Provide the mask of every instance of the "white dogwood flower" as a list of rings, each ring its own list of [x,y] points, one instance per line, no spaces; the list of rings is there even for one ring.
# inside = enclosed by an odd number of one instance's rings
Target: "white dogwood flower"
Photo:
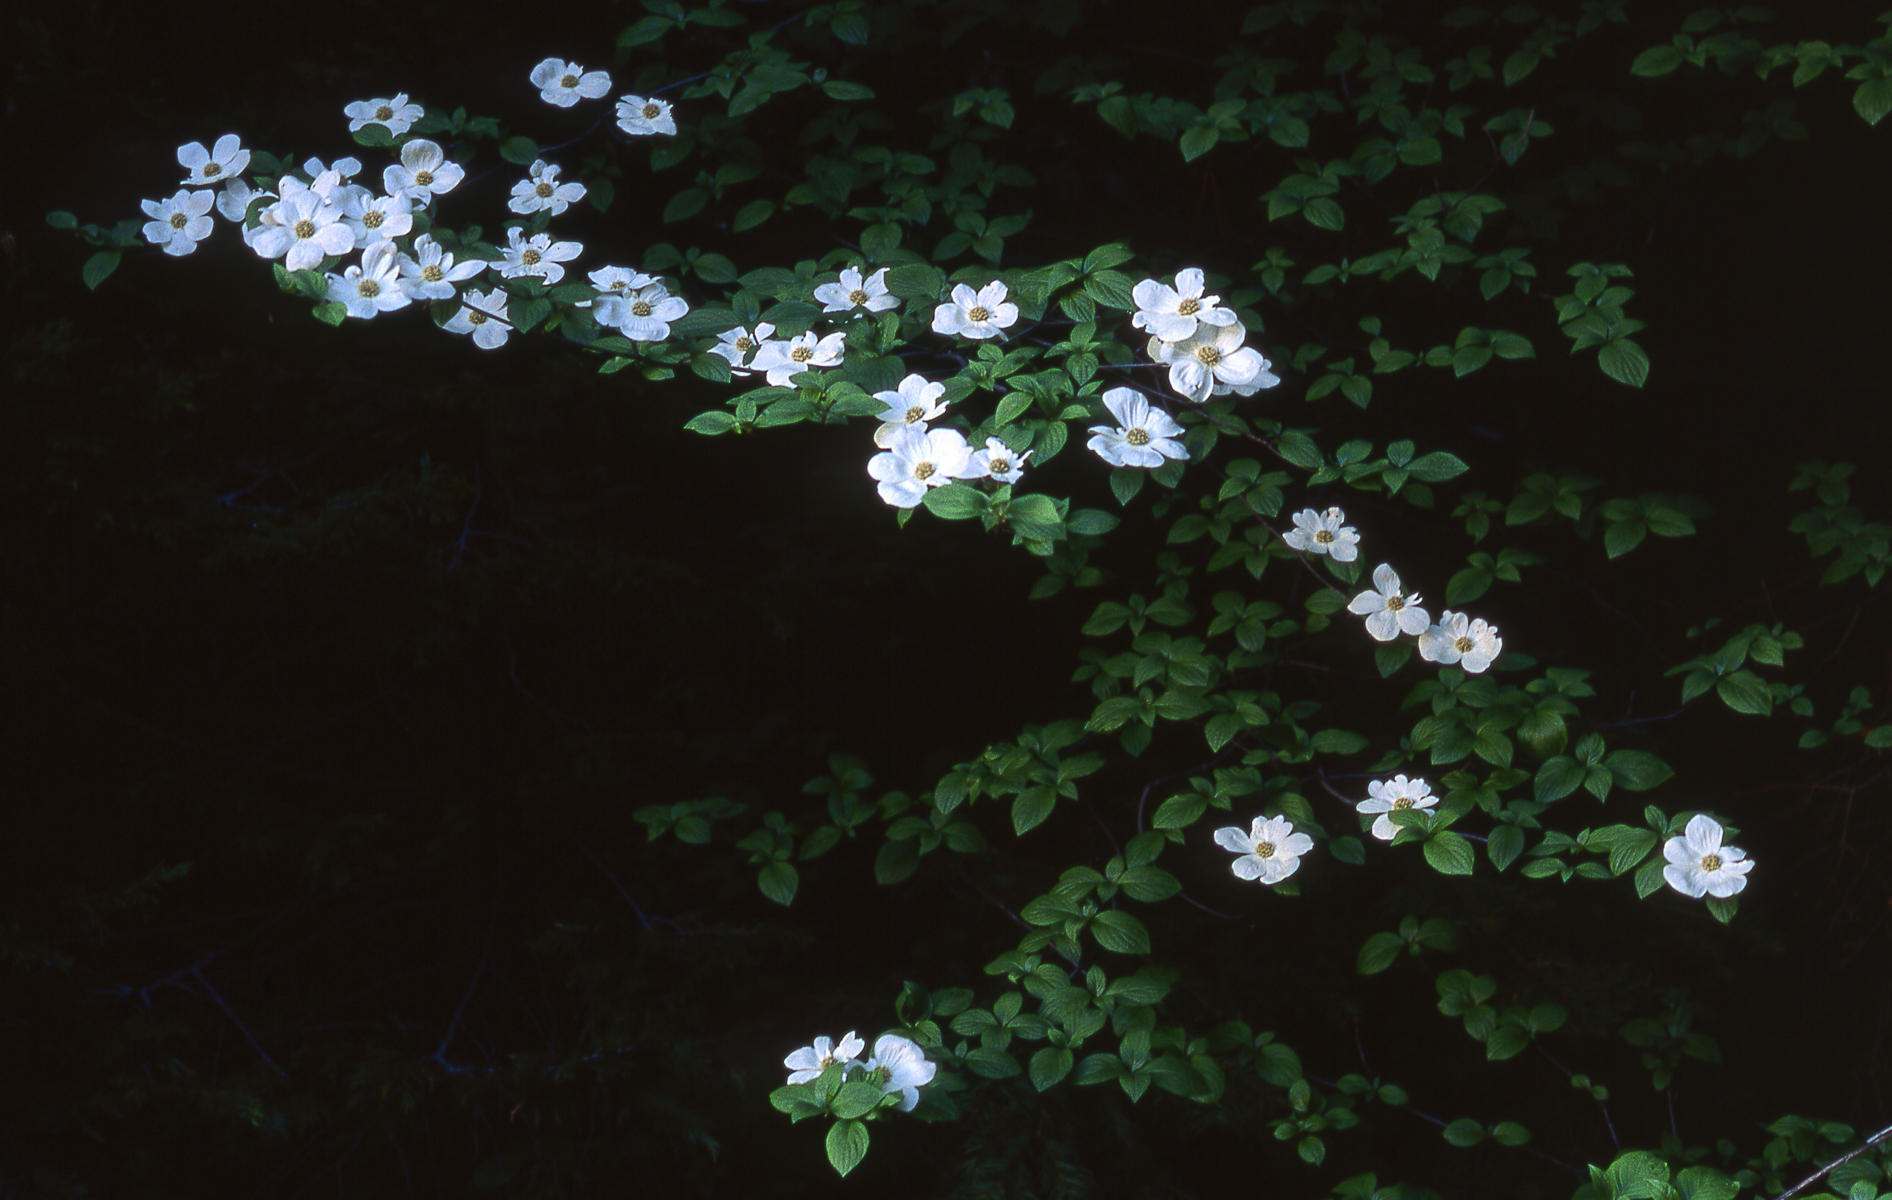
[[[988,436],[985,448],[974,451],[961,478],[973,479],[988,477],[999,483],[1011,484],[1021,478],[1025,463],[1032,453],[1028,450],[1022,453],[1014,452],[1002,439]]]
[[[1202,403],[1218,390],[1226,393],[1257,382],[1266,364],[1257,350],[1242,345],[1247,333],[1238,322],[1223,326],[1202,324],[1187,338],[1172,343],[1152,336],[1146,350],[1154,361],[1169,364],[1169,385],[1179,394],[1196,403]]]
[[[812,330],[792,339],[768,342],[759,348],[751,364],[751,371],[765,373],[768,384],[780,387],[791,386],[792,379],[802,371],[812,368],[838,365],[843,361],[845,332],[835,332],[819,338]]]
[[[902,1112],[911,1111],[918,1103],[918,1088],[932,1082],[938,1067],[926,1059],[917,1044],[902,1036],[889,1034],[876,1039],[873,1055],[864,1066],[868,1078],[881,1084],[883,1093],[900,1093],[903,1098],[899,1108]]]
[[[1402,592],[1399,577],[1389,565],[1382,563],[1375,569],[1372,588],[1359,593],[1348,603],[1348,610],[1354,614],[1366,616],[1366,629],[1376,641],[1389,641],[1402,632],[1411,635],[1423,633],[1429,626],[1428,613],[1417,605],[1421,598],[1417,593],[1408,596]]]
[[[689,310],[689,305],[682,298],[670,295],[661,280],[648,279],[644,284],[625,294],[602,295],[594,302],[593,315],[600,324],[616,326],[632,341],[661,341],[670,336],[670,323],[681,319]]]
[[[424,115],[424,109],[417,104],[410,103],[406,93],[398,93],[393,97],[353,102],[344,107],[344,114],[350,118],[349,133],[357,132],[369,124],[380,124],[386,127],[391,135],[398,136],[404,133]]]
[[[901,301],[889,293],[885,281],[888,269],[883,267],[864,279],[858,267],[850,266],[840,271],[838,282],[820,285],[814,289],[814,298],[824,304],[823,312],[883,311],[897,306]]]
[[[1739,847],[1722,845],[1724,830],[1718,822],[1704,814],[1698,814],[1689,820],[1682,835],[1670,838],[1664,845],[1664,856],[1668,864],[1663,871],[1664,880],[1677,891],[1692,898],[1701,898],[1704,894],[1719,898],[1729,897],[1743,890],[1754,862]]]
[[[1195,334],[1200,324],[1220,327],[1235,324],[1238,319],[1233,311],[1219,306],[1219,296],[1204,295],[1204,274],[1199,268],[1187,268],[1177,274],[1174,289],[1155,279],[1146,279],[1134,286],[1132,294],[1139,309],[1132,318],[1133,327],[1147,330],[1157,339],[1167,342],[1183,341]]]
[[[328,300],[344,304],[348,317],[371,318],[381,312],[392,311],[407,306],[412,298],[401,285],[399,253],[393,242],[383,240],[372,243],[364,252],[361,263],[348,267],[342,274],[328,273]]]
[[[873,397],[884,405],[884,411],[878,415],[882,423],[873,436],[875,444],[883,449],[889,446],[894,433],[901,428],[912,427],[924,432],[929,422],[945,412],[943,397],[945,387],[944,383],[930,382],[917,373],[903,377],[897,389],[875,392]]]
[[[1377,816],[1371,828],[1372,836],[1380,840],[1391,841],[1398,831],[1388,813],[1410,809],[1427,810],[1438,804],[1438,797],[1431,795],[1429,783],[1421,777],[1409,780],[1405,774],[1399,774],[1389,781],[1372,781],[1368,788],[1370,798],[1356,804],[1356,809],[1360,814]]]
[[[723,358],[730,363],[732,376],[741,376],[751,374],[753,369],[747,364],[751,355],[769,341],[775,326],[766,322],[759,322],[751,329],[740,326],[735,327],[720,334],[718,344],[710,349],[711,353]]]
[[[1168,459],[1187,460],[1189,452],[1175,439],[1183,430],[1165,411],[1151,407],[1143,395],[1130,387],[1108,389],[1103,398],[1104,405],[1118,422],[1118,427],[1103,425],[1090,427],[1091,437],[1087,443],[1088,448],[1112,465],[1145,468],[1159,467]]]
[[[488,265],[480,259],[456,263],[454,256],[434,241],[430,234],[421,234],[413,240],[413,255],[402,255],[399,268],[404,290],[411,296],[420,299],[436,300],[453,298],[457,291],[454,285],[471,278]]]
[[[511,330],[507,312],[509,296],[501,287],[483,293],[469,288],[462,296],[462,306],[455,315],[442,325],[443,330],[454,333],[471,333],[474,344],[482,349],[492,349],[504,345]]]
[[[602,70],[587,72],[578,64],[549,56],[534,67],[529,76],[531,83],[540,89],[540,97],[543,102],[563,108],[571,107],[581,99],[598,99],[610,91],[611,81],[609,74]]]
[[[617,125],[625,133],[635,136],[658,134],[674,135],[677,131],[670,104],[664,101],[632,95],[620,97],[616,107]]]
[[[1292,823],[1284,817],[1265,818],[1257,815],[1246,833],[1238,827],[1231,826],[1218,829],[1215,834],[1217,845],[1239,856],[1231,864],[1232,873],[1242,880],[1258,880],[1265,885],[1272,885],[1292,875],[1298,867],[1300,858],[1313,848],[1313,840],[1307,834],[1295,832]]]
[[[508,244],[502,248],[503,262],[498,271],[504,278],[535,277],[544,279],[547,284],[555,284],[563,278],[565,269],[561,264],[578,256],[584,247],[579,242],[554,242],[548,233],[540,233],[524,239],[519,228],[515,226],[508,229]]]
[[[197,243],[209,235],[214,225],[208,214],[215,200],[213,193],[207,190],[180,190],[165,200],[141,200],[140,207],[150,219],[142,228],[143,235],[149,242],[161,246],[168,255],[181,256],[193,253]]]
[[[1015,323],[1020,315],[1018,307],[1006,299],[1008,292],[1004,282],[995,280],[975,293],[968,285],[958,284],[953,288],[951,301],[937,306],[930,326],[935,333],[978,339],[1001,337],[1003,329]]]
[[[190,142],[177,148],[177,160],[188,172],[181,182],[187,186],[197,187],[221,184],[240,174],[250,161],[251,152],[242,147],[239,135],[232,133],[219,137],[212,149],[208,150],[199,142]]]
[[[1345,515],[1339,507],[1329,507],[1322,513],[1308,507],[1293,517],[1296,528],[1283,536],[1285,543],[1298,550],[1316,554],[1327,554],[1337,561],[1350,562],[1357,557],[1358,534],[1356,529],[1344,525]]]
[[[1496,627],[1481,619],[1472,620],[1467,614],[1446,610],[1441,613],[1439,620],[1419,635],[1418,652],[1426,660],[1448,665],[1456,664],[1469,673],[1476,674],[1485,671],[1501,650],[1502,642]]]
[[[385,192],[405,194],[419,206],[428,205],[434,196],[450,191],[465,178],[464,168],[446,159],[443,149],[436,143],[426,138],[414,138],[401,146],[399,163],[385,168],[383,179]]]
[[[553,215],[560,215],[572,204],[583,198],[587,190],[584,184],[576,182],[558,183],[559,166],[540,159],[530,165],[528,178],[520,181],[513,186],[508,206],[514,212],[528,214],[540,211],[548,211]]]
[[[793,1084],[809,1082],[819,1077],[826,1068],[835,1065],[862,1065],[854,1061],[865,1047],[864,1042],[851,1030],[836,1044],[826,1036],[817,1036],[811,1045],[795,1050],[784,1059],[783,1065],[791,1070],[786,1082]]]
[[[275,193],[253,188],[247,180],[237,177],[226,180],[215,202],[216,211],[228,220],[239,225],[245,223],[250,206],[259,199],[275,199]]]
[[[868,474],[878,482],[878,493],[885,502],[899,508],[912,508],[919,504],[927,489],[946,485],[964,471],[970,459],[970,450],[962,434],[950,427],[927,431],[904,425],[894,433],[885,452],[874,455],[868,465]]]
[[[283,259],[286,270],[295,271],[313,268],[326,256],[348,254],[355,246],[354,232],[341,223],[341,210],[325,202],[321,196],[292,178],[285,177],[279,185],[283,195],[265,214],[258,226],[249,232],[248,242],[261,257]]]
[[[354,232],[356,248],[365,248],[372,243],[406,236],[412,230],[412,203],[406,196],[398,194],[376,197],[362,189],[349,190],[340,205],[343,213],[342,222]]]

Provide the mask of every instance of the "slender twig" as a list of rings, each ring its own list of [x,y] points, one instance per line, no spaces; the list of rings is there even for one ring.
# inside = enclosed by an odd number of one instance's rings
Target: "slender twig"
[[[466,1070],[448,1062],[445,1056],[458,1031],[462,1017],[486,968],[493,937],[493,927],[489,923],[489,929],[478,965],[452,1017],[447,1030],[440,1044],[430,1058],[450,1071],[458,1072]]]
[[[1841,1165],[1859,1155],[1875,1145],[1892,1137],[1892,1126],[1888,1126],[1851,1151],[1829,1162],[1778,1196],[1774,1200],[1788,1200],[1802,1191]]]
[[[200,967],[195,965],[190,968],[190,973],[204,990],[242,1034],[266,1065],[281,1077],[287,1078],[287,1072],[277,1064],[263,1048],[251,1032],[217,990],[204,976]]]

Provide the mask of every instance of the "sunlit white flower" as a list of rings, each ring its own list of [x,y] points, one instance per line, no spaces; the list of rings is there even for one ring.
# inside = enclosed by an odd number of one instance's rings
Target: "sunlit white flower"
[[[953,288],[951,301],[937,306],[930,328],[937,333],[979,339],[1002,337],[1004,328],[1016,323],[1019,315],[1018,307],[1006,299],[1008,292],[1004,282],[995,280],[975,293],[968,285],[958,284]]]
[[[1219,828],[1214,838],[1221,847],[1240,856],[1231,863],[1231,871],[1242,880],[1257,880],[1266,885],[1277,883],[1294,873],[1301,857],[1313,848],[1313,840],[1307,834],[1295,832],[1292,823],[1284,817],[1265,818],[1259,815],[1253,819],[1249,832],[1233,826]]]
[[[617,126],[626,133],[635,136],[658,134],[674,135],[677,131],[670,104],[664,101],[632,95],[620,97],[616,107]]]
[[[497,348],[505,343],[511,330],[507,315],[508,295],[501,287],[483,293],[469,288],[462,296],[462,307],[441,327],[451,333],[471,333],[474,344],[483,349]]]
[[[883,404],[884,410],[879,416],[882,423],[874,435],[875,444],[883,448],[888,447],[895,432],[901,428],[912,427],[925,432],[929,422],[945,412],[944,383],[930,382],[916,372],[902,379],[896,390],[886,390],[874,393],[874,398]]]
[[[897,306],[900,302],[898,298],[888,293],[885,281],[888,269],[883,267],[864,279],[858,267],[849,266],[840,272],[838,282],[820,285],[814,289],[814,298],[824,304],[823,312],[883,311]]]
[[[1370,832],[1378,840],[1391,841],[1398,829],[1388,815],[1392,812],[1410,809],[1427,810],[1438,804],[1438,797],[1431,795],[1429,782],[1422,778],[1409,779],[1403,774],[1399,774],[1389,781],[1372,781],[1368,787],[1370,798],[1356,804],[1356,811],[1363,815],[1377,815]]]
[[[360,264],[348,267],[343,274],[328,273],[328,300],[343,303],[349,317],[371,318],[381,312],[392,311],[407,306],[412,298],[401,285],[399,253],[393,242],[383,240],[372,243],[365,251]]]
[[[1247,332],[1238,322],[1223,326],[1199,325],[1193,334],[1181,341],[1167,342],[1152,336],[1146,350],[1155,361],[1169,364],[1169,384],[1179,394],[1197,403],[1205,402],[1219,385],[1226,391],[1255,382],[1263,370],[1264,361],[1258,352],[1242,345]]]
[[[421,234],[413,241],[413,255],[401,255],[399,270],[404,290],[414,298],[434,300],[453,298],[457,290],[454,285],[471,278],[485,268],[487,263],[477,259],[456,263],[453,254],[447,252],[428,234]]]
[[[351,191],[342,199],[343,222],[354,232],[356,248],[365,248],[372,243],[406,236],[412,229],[411,201],[400,193],[377,197],[362,190]]]
[[[1471,620],[1467,614],[1446,610],[1441,613],[1439,620],[1419,635],[1417,649],[1423,659],[1448,665],[1456,664],[1469,673],[1476,674],[1485,671],[1501,650],[1502,642],[1496,627],[1481,619]]]
[[[899,1092],[903,1097],[899,1111],[911,1111],[918,1103],[918,1088],[932,1082],[938,1067],[926,1059],[918,1045],[903,1036],[888,1034],[877,1039],[873,1055],[864,1066],[867,1078],[881,1084],[884,1093]]]
[[[1308,507],[1293,517],[1296,528],[1283,536],[1286,543],[1297,550],[1318,554],[1327,554],[1337,561],[1350,562],[1357,557],[1358,532],[1355,528],[1344,525],[1345,514],[1339,507],[1329,507],[1322,513]]]
[[[784,1059],[784,1064],[791,1072],[786,1081],[790,1084],[805,1083],[818,1078],[826,1068],[836,1065],[862,1065],[854,1061],[864,1048],[864,1043],[851,1029],[837,1045],[827,1036],[816,1036],[812,1045],[797,1049]]]
[[[304,161],[301,168],[311,181],[307,186],[324,199],[339,206],[341,201],[335,198],[334,193],[337,188],[353,186],[349,183],[362,169],[361,161],[351,155],[336,159],[332,165],[325,165],[322,159],[312,156]]]
[[[144,224],[142,232],[147,241],[161,246],[168,255],[181,256],[192,253],[197,243],[210,234],[214,224],[208,214],[214,202],[214,194],[207,190],[180,190],[171,197],[163,200],[141,200],[140,207],[151,220]]]
[[[275,199],[275,193],[253,188],[247,180],[236,177],[226,181],[217,196],[215,204],[217,212],[228,220],[239,225],[245,223],[250,206],[259,199]]]
[[[319,195],[288,177],[279,183],[283,195],[266,213],[264,218],[246,239],[259,255],[266,258],[283,257],[286,270],[294,271],[314,268],[325,256],[346,254],[355,248],[354,232],[341,223],[341,210],[325,202]]]
[[[627,267],[606,266],[588,272],[588,277],[597,293],[623,296],[654,281],[654,277]],[[591,301],[581,301],[576,306],[587,307]]]
[[[867,473],[878,482],[878,493],[885,502],[899,508],[911,508],[919,504],[927,489],[946,485],[964,471],[970,459],[970,450],[962,434],[951,428],[926,430],[904,425],[892,435],[886,451],[871,457]]]
[[[587,190],[581,182],[558,183],[559,166],[540,159],[533,162],[529,169],[529,177],[514,184],[508,206],[512,211],[523,214],[547,210],[553,215],[560,215],[572,204],[583,198]]]
[[[1165,411],[1151,407],[1144,395],[1130,388],[1121,387],[1108,390],[1103,397],[1104,405],[1118,422],[1118,427],[1103,425],[1090,427],[1091,436],[1087,447],[1113,466],[1152,468],[1161,466],[1166,459],[1186,460],[1189,456],[1186,448],[1175,439],[1183,430]]]
[[[768,384],[775,386],[790,386],[793,378],[802,371],[812,368],[838,365],[843,361],[845,332],[835,332],[819,338],[812,330],[792,339],[769,342],[758,348],[750,370],[766,374]]]
[[[1383,563],[1374,569],[1373,588],[1360,592],[1348,603],[1348,610],[1354,614],[1367,616],[1366,629],[1376,641],[1389,641],[1402,632],[1411,635],[1423,633],[1429,626],[1428,613],[1417,605],[1421,598],[1418,594],[1406,595],[1401,590],[1399,577],[1389,565]]]
[[[601,295],[594,304],[593,313],[599,324],[618,327],[632,341],[660,341],[670,336],[670,323],[681,319],[689,310],[689,305],[682,298],[670,295],[661,280],[650,280],[625,295]]]
[[[974,451],[967,466],[960,477],[970,479],[989,477],[1000,483],[1011,484],[1021,478],[1024,467],[1032,452],[1028,450],[1021,453],[1013,451],[1003,440],[996,437],[988,437],[985,448]]]
[[[193,187],[220,184],[240,174],[249,163],[251,152],[241,146],[241,139],[236,133],[222,135],[216,142],[213,149],[208,150],[199,142],[189,142],[177,149],[177,160],[188,172],[182,183]]]
[[[580,65],[556,58],[548,57],[535,66],[530,73],[530,82],[540,89],[541,101],[563,108],[571,107],[580,99],[598,99],[610,91],[611,81],[609,74],[602,70],[587,72]]]
[[[353,133],[372,123],[384,125],[392,135],[398,136],[404,133],[424,115],[424,109],[417,104],[410,103],[406,93],[397,93],[394,97],[359,101],[348,104],[343,111],[350,119],[348,130]]]
[[[385,168],[383,178],[385,192],[406,194],[418,206],[426,206],[435,196],[451,190],[464,179],[465,172],[459,165],[447,160],[441,147],[430,139],[414,138],[401,146],[399,163]]]
[[[1261,390],[1278,386],[1282,380],[1270,370],[1271,363],[1266,357],[1258,356],[1259,368],[1254,377],[1244,382],[1227,381],[1218,376],[1213,387],[1212,395],[1221,395],[1232,394],[1244,397],[1250,396]]]
[[[505,278],[533,277],[542,278],[549,284],[555,284],[563,278],[565,269],[561,264],[578,256],[584,247],[579,242],[554,242],[549,234],[539,233],[525,239],[517,226],[508,229],[508,244],[502,248],[503,262],[498,271]]]
[[[1132,294],[1139,309],[1132,319],[1133,327],[1147,330],[1157,339],[1170,342],[1181,341],[1195,334],[1200,323],[1218,327],[1236,324],[1237,318],[1233,311],[1219,306],[1219,296],[1204,295],[1204,274],[1199,268],[1187,268],[1177,274],[1174,289],[1155,279],[1146,279],[1134,286]]]
[[[1664,855],[1668,862],[1662,876],[1672,888],[1691,898],[1701,898],[1704,894],[1719,898],[1729,897],[1743,890],[1753,863],[1740,848],[1722,845],[1723,827],[1703,813],[1689,819],[1683,835],[1670,838],[1664,845]]]
[[[761,321],[751,329],[739,326],[726,331],[719,335],[719,343],[710,349],[710,353],[720,356],[730,363],[732,376],[741,376],[751,374],[753,370],[747,364],[750,356],[769,341],[775,325]]]

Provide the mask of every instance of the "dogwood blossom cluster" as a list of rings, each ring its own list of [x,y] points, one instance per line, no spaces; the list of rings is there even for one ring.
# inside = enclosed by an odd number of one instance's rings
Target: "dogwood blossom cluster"
[[[1203,403],[1213,395],[1232,394],[1246,396],[1281,383],[1268,369],[1271,364],[1257,351],[1244,345],[1247,332],[1233,312],[1220,306],[1220,297],[1204,294],[1204,272],[1192,266],[1177,273],[1174,288],[1153,278],[1141,281],[1131,291],[1138,308],[1131,321],[1134,327],[1150,331],[1146,352],[1153,361],[1169,365],[1168,378],[1171,388],[1192,403]]]
[[[1689,820],[1682,834],[1671,838],[1665,844],[1663,878],[1673,889],[1690,898],[1700,898],[1705,895],[1720,898],[1730,897],[1745,889],[1746,876],[1754,865],[1741,848],[1723,844],[1724,828],[1706,814],[1698,814]]]
[[[866,1045],[852,1030],[837,1043],[825,1036],[816,1037],[811,1045],[796,1049],[783,1060],[790,1073],[786,1081],[791,1085],[814,1081],[828,1068],[839,1066],[845,1078],[851,1075],[879,1084],[884,1094],[900,1094],[899,1111],[910,1111],[918,1104],[919,1088],[931,1083],[937,1073],[937,1064],[927,1060],[917,1044],[900,1035],[886,1034],[876,1040],[872,1056],[863,1062],[859,1057]]]
[[[1416,637],[1419,655],[1427,661],[1457,666],[1471,674],[1483,673],[1501,652],[1502,640],[1495,625],[1446,609],[1434,623],[1420,603],[1420,594],[1404,592],[1399,575],[1389,564],[1382,563],[1374,569],[1373,586],[1356,594],[1348,604],[1348,611],[1365,617],[1366,632],[1377,641],[1388,642],[1403,634]],[[1295,537],[1292,533],[1285,538],[1295,545]]]

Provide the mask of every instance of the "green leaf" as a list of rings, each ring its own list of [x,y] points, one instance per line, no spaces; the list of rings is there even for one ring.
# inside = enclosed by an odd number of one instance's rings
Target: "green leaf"
[[[1628,553],[1641,543],[1646,537],[1647,527],[1639,518],[1612,522],[1605,531],[1604,542],[1607,556],[1613,559]]]
[[[769,199],[756,199],[742,206],[735,215],[732,222],[732,231],[741,232],[755,227],[768,220],[775,210],[776,205],[774,201]]]
[[[1599,364],[1604,373],[1616,380],[1629,386],[1639,388],[1643,386],[1648,378],[1650,363],[1647,355],[1636,342],[1627,338],[1619,338],[1602,347],[1599,353]]]
[[[1092,919],[1089,929],[1093,938],[1104,949],[1126,954],[1149,954],[1151,947],[1147,931],[1141,921],[1131,914],[1120,910],[1105,910]]]
[[[1430,865],[1442,875],[1471,875],[1474,864],[1474,855],[1469,842],[1460,835],[1449,830],[1441,830],[1424,843],[1424,855]]]
[[[1184,162],[1193,161],[1213,148],[1219,141],[1219,133],[1213,125],[1197,125],[1184,132],[1180,139],[1179,146]]]
[[[1892,113],[1892,77],[1883,76],[1863,83],[1854,92],[1853,105],[1857,113],[1871,125],[1876,126],[1888,113]]]
[[[777,903],[787,907],[792,903],[798,887],[798,874],[794,865],[775,860],[763,866],[758,874],[758,886],[765,896]]]
[[[687,219],[702,210],[707,200],[707,193],[697,187],[689,187],[673,195],[664,208],[662,218],[663,222],[668,223]]]
[[[967,483],[956,482],[940,488],[931,488],[924,495],[922,501],[928,511],[944,519],[965,519],[980,516],[989,508],[989,500],[986,494]]]
[[[1385,971],[1396,961],[1404,945],[1398,935],[1388,932],[1377,932],[1367,938],[1357,957],[1356,968],[1360,975],[1372,975]]]
[[[829,80],[822,84],[823,91],[829,98],[839,101],[850,101],[872,99],[876,94],[871,87],[857,82],[838,80]]]
[[[864,1158],[869,1146],[869,1132],[865,1124],[858,1120],[841,1120],[830,1128],[825,1142],[828,1159],[838,1175],[845,1176],[855,1168]]]
[[[120,252],[113,250],[102,250],[91,255],[82,266],[82,279],[88,290],[94,290],[117,269],[121,258]]]
[[[528,165],[539,157],[537,144],[533,139],[523,136],[512,136],[501,142],[497,151],[500,158],[505,161],[517,165]]]
[[[1429,483],[1442,482],[1463,474],[1470,468],[1454,454],[1442,451],[1434,451],[1414,459],[1407,468],[1413,477]]]
[[[1485,1139],[1486,1131],[1482,1123],[1470,1118],[1459,1118],[1449,1123],[1443,1130],[1443,1138],[1451,1145],[1462,1148],[1466,1148],[1476,1145]]]
[[[1674,772],[1661,758],[1649,752],[1636,750],[1619,750],[1610,752],[1604,761],[1616,783],[1629,790],[1636,791],[1648,790],[1658,786],[1673,776]]]
[[[830,1101],[828,1108],[836,1117],[847,1119],[861,1117],[877,1108],[882,1097],[885,1093],[879,1085],[865,1080],[855,1080],[842,1085]]]
[[[1525,845],[1525,832],[1516,825],[1502,824],[1492,829],[1487,840],[1487,856],[1495,868],[1502,871],[1518,858]]]
[[[687,430],[711,436],[728,432],[738,427],[739,423],[733,415],[719,411],[707,411],[693,417],[683,426]]]
[[[333,326],[340,326],[347,317],[347,311],[345,306],[339,302],[331,301],[316,305],[312,313],[317,319]]]
[[[1316,227],[1336,231],[1343,230],[1345,222],[1344,211],[1338,203],[1329,197],[1312,197],[1306,202],[1303,212],[1307,220]]]
[[[1754,715],[1766,716],[1772,713],[1772,701],[1767,684],[1751,670],[1742,669],[1720,679],[1715,686],[1717,694],[1727,706],[1738,712]]]
[[[46,223],[51,227],[58,230],[71,230],[76,228],[78,224],[76,216],[70,212],[56,210],[46,214]]]
[[[1631,65],[1630,70],[1632,74],[1647,77],[1658,77],[1669,73],[1676,69],[1684,60],[1681,52],[1672,45],[1667,45],[1649,48],[1638,55]]]
[[[1050,787],[1038,786],[1024,790],[1014,801],[1011,814],[1015,833],[1021,836],[1046,820],[1055,808],[1057,795]]]
[[[1060,1082],[1070,1073],[1073,1063],[1073,1054],[1068,1048],[1048,1045],[1035,1052],[1029,1061],[1028,1074],[1033,1085],[1040,1093]]]
[[[892,885],[903,881],[912,875],[917,868],[921,852],[916,837],[885,842],[876,855],[874,870],[876,882],[882,885]]]
[[[1175,829],[1186,828],[1200,818],[1207,806],[1206,798],[1193,792],[1175,795],[1162,802],[1153,817],[1152,824],[1155,829]]]

